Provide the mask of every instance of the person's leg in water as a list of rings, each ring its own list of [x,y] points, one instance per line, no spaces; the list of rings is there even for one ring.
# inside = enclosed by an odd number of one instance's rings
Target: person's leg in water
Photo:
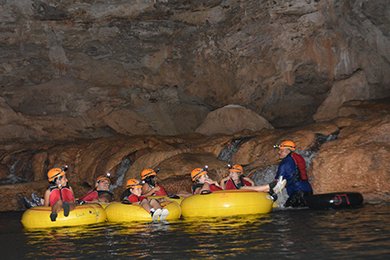
[[[307,207],[307,203],[306,198],[314,193],[310,192],[296,191],[298,192],[293,193],[287,200],[284,206],[287,207],[294,207],[292,208],[299,207]]]

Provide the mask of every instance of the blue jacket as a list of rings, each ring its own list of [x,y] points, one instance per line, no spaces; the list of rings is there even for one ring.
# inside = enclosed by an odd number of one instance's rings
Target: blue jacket
[[[299,191],[308,192],[312,192],[312,188],[309,182],[307,181],[302,181],[300,178],[298,170],[293,158],[292,158],[290,154],[284,158],[280,163],[277,171],[276,178],[277,180],[280,176],[284,176],[282,177],[287,180],[287,184],[286,187],[288,195],[290,196],[296,192]]]

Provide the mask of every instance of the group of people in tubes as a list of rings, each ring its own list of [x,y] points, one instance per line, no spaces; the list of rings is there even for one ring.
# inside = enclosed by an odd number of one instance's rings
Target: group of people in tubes
[[[231,190],[240,189],[251,190],[261,192],[268,192],[273,199],[277,200],[277,194],[286,188],[288,197],[284,207],[306,207],[305,197],[313,194],[312,188],[308,180],[304,158],[296,152],[296,144],[290,140],[286,140],[274,146],[278,151],[279,160],[281,159],[274,181],[266,185],[256,186],[250,178],[244,176],[244,169],[240,164],[228,165],[229,175],[218,182],[211,179],[208,174],[208,167],[196,168],[191,171],[192,189],[192,194],[197,194],[208,193],[220,190]],[[47,176],[50,184],[44,195],[43,205],[51,207],[50,221],[56,221],[59,211],[63,210],[65,218],[69,213],[78,204],[101,202],[106,203],[113,201],[113,194],[110,190],[111,181],[109,175],[104,175],[97,177],[94,189],[76,200],[72,189],[69,185],[66,175],[67,166],[60,168],[53,168],[49,170]],[[123,203],[138,205],[142,206],[146,211],[150,213],[152,220],[164,220],[169,215],[169,211],[161,206],[162,199],[153,198],[149,196],[168,196],[163,186],[159,185],[157,181],[157,170],[149,168],[142,170],[140,175],[141,181],[132,178],[126,181],[126,190],[122,193],[121,198]]]

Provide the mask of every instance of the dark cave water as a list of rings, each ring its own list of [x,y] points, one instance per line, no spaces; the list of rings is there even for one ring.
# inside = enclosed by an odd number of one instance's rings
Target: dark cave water
[[[206,258],[211,259],[220,258],[239,259],[243,258],[292,259],[385,259],[390,257],[390,205],[367,205],[359,209],[317,211],[307,209],[293,210],[289,209],[277,210],[268,215],[210,219],[184,220],[168,223],[137,223],[125,225],[109,224],[68,228],[60,228],[41,230],[24,230],[20,223],[21,212],[12,212],[0,213],[0,242],[3,259],[28,258],[38,259],[45,258],[123,258],[170,259]]]

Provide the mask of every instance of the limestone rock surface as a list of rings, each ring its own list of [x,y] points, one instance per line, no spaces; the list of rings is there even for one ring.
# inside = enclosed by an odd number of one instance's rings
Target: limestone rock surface
[[[388,0],[326,0],[248,0],[244,1],[224,0],[195,1],[159,0],[130,1],[114,0],[40,0],[4,1],[0,2],[0,196],[0,210],[23,210],[19,197],[28,196],[33,192],[42,194],[47,185],[46,174],[51,167],[69,164],[69,179],[78,197],[93,187],[96,176],[110,172],[113,176],[113,189],[117,200],[127,178],[137,177],[144,167],[160,167],[159,179],[171,193],[190,190],[189,170],[209,164],[212,178],[218,179],[225,175],[227,162],[242,163],[248,175],[256,178],[267,174],[271,180],[278,162],[272,145],[286,139],[293,139],[307,160],[310,178],[317,193],[344,190],[362,192],[368,202],[389,202],[389,163],[390,25]],[[231,114],[229,104],[239,104]]]
[[[229,104],[241,105],[262,117],[274,127],[291,127],[336,118],[343,103],[359,99],[363,101],[388,97],[390,93],[390,22],[388,15],[390,6],[387,0],[329,1],[300,0],[194,1],[167,1],[159,0],[129,1],[71,0],[65,1],[43,0],[24,0],[20,1],[0,1],[1,36],[0,83],[0,142],[27,141],[63,141],[114,136],[120,134],[131,136],[144,134],[171,135],[191,134],[204,123],[207,115]],[[223,133],[227,133],[230,125],[226,125]]]
[[[0,210],[19,210],[24,208],[19,199],[23,196],[29,196],[33,192],[42,195],[48,184],[46,174],[51,167],[69,165],[68,177],[77,197],[81,196],[93,187],[95,178],[110,171],[112,178],[112,188],[117,200],[125,187],[125,183],[128,178],[140,178],[140,172],[145,168],[160,169],[158,176],[159,183],[171,194],[191,192],[190,172],[195,168],[209,166],[210,177],[218,181],[227,175],[227,163],[238,163],[243,165],[247,175],[256,180],[273,180],[278,163],[277,153],[272,146],[286,139],[293,139],[297,145],[297,151],[306,158],[309,178],[316,193],[323,193],[341,191],[354,191],[363,193],[366,203],[388,202],[390,198],[388,179],[390,178],[389,164],[390,152],[390,119],[389,114],[378,117],[378,114],[368,115],[366,111],[379,107],[384,111],[390,111],[389,104],[360,103],[354,105],[354,114],[349,117],[339,118],[333,121],[312,124],[298,128],[279,130],[269,129],[248,133],[240,133],[233,135],[188,135],[168,137],[164,136],[140,136],[136,137],[120,136],[53,144],[49,143],[15,144],[4,146],[0,154],[0,193]],[[256,184],[266,184],[260,181]]]
[[[226,134],[232,134],[246,130],[254,132],[263,129],[273,129],[272,125],[265,119],[259,115],[252,111],[241,106],[237,105],[229,105],[215,110],[209,113],[204,121],[194,132],[200,133],[205,135]]]

